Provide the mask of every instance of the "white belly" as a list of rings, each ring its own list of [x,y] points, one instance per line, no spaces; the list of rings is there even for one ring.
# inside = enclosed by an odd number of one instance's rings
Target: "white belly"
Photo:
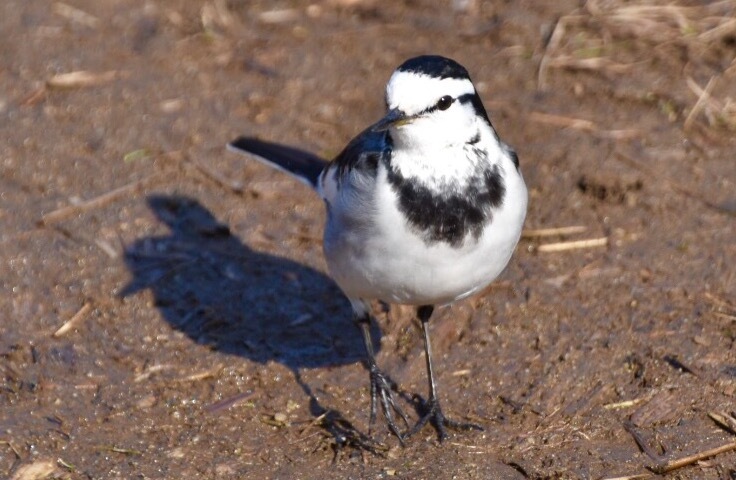
[[[527,193],[522,178],[514,173],[506,176],[506,195],[502,206],[495,210],[489,226],[478,239],[469,234],[462,245],[455,247],[443,242],[427,243],[407,224],[397,206],[395,194],[387,182],[378,182],[382,187],[375,192],[375,209],[381,211],[380,217],[369,211],[364,212],[370,221],[339,225],[329,223],[338,221],[335,216],[328,216],[324,242],[325,254],[331,275],[349,298],[378,299],[388,302],[417,305],[439,305],[449,303],[482,289],[497,277],[506,266],[518,241],[526,211]]]

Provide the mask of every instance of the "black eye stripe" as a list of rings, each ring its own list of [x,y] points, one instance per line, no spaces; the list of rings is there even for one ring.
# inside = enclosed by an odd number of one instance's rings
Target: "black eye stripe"
[[[458,102],[462,104],[470,104],[473,108],[478,116],[484,119],[489,125],[491,124],[486,111],[479,96],[475,92],[463,94],[455,98],[450,97],[453,101],[450,103]],[[439,110],[439,102],[412,116],[417,117],[422,116]]]
[[[474,93],[469,93],[460,96],[456,99],[461,103],[473,103],[474,97],[477,95]]]
[[[463,104],[470,104],[473,108],[478,116],[482,118],[490,125],[491,125],[489,118],[481,100],[477,93],[469,93],[459,96],[457,99],[457,101]]]
[[[445,110],[454,103],[456,99],[448,95],[439,98],[438,102],[422,111],[415,116],[420,116],[440,110]],[[447,100],[444,99],[449,99],[449,101],[443,109],[442,107]]]

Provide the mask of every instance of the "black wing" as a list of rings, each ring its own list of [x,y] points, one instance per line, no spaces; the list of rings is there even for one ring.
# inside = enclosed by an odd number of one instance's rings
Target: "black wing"
[[[240,137],[228,144],[228,149],[238,153],[250,154],[263,163],[295,177],[313,188],[317,188],[318,177],[328,163],[323,159],[309,152],[295,148],[275,143],[263,141],[252,137]]]
[[[337,168],[338,176],[342,177],[347,171],[356,170],[375,173],[377,165],[380,161],[387,161],[390,157],[390,138],[386,131],[375,131],[371,126],[353,139],[333,161],[331,167]]]

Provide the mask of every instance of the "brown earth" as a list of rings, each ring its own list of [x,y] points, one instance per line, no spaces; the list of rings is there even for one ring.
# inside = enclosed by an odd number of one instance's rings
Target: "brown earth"
[[[325,2],[72,0],[61,2],[5,0],[0,4],[0,259],[0,373],[0,478],[172,478],[610,478],[651,472],[646,468],[735,442],[736,436],[709,419],[709,413],[732,414],[736,408],[736,140],[735,2],[686,3],[687,8],[637,9],[639,2],[529,2],[329,0]],[[369,399],[361,342],[346,302],[327,276],[321,250],[323,205],[307,188],[281,174],[224,151],[224,143],[243,133],[302,147],[329,157],[382,112],[383,85],[393,69],[407,57],[430,52],[451,56],[469,68],[502,138],[517,148],[530,193],[527,230],[581,225],[585,231],[544,238],[529,231],[502,277],[482,295],[440,311],[432,325],[441,396],[447,413],[483,424],[485,432],[458,432],[441,445],[429,426],[401,447],[379,422],[374,444],[367,441]],[[420,335],[409,310],[397,307],[378,315],[379,362],[407,394],[427,395]],[[736,479],[736,452],[731,450],[674,470],[665,478]],[[544,244],[605,237],[605,246],[548,252]]]

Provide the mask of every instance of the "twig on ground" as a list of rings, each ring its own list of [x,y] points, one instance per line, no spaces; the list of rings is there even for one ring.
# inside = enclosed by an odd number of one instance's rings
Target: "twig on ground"
[[[60,337],[67,333],[81,320],[92,310],[92,303],[88,300],[72,317],[59,328],[54,332],[52,336],[56,338]]]
[[[646,399],[642,397],[633,399],[619,402],[604,404],[603,408],[607,410],[613,410],[626,408],[631,407],[636,405]]]
[[[219,172],[205,165],[193,158],[188,157],[188,161],[201,173],[206,177],[222,187],[226,188],[239,195],[242,195],[244,191],[243,185],[238,182],[229,179]]]
[[[642,474],[638,474],[616,477],[607,477],[601,480],[638,480],[645,479],[649,478],[653,476],[651,473],[640,473]]]
[[[62,467],[70,471],[70,472],[74,472],[76,471],[76,467],[72,464],[59,457],[58,459],[57,457],[57,464]]]
[[[74,22],[94,29],[98,27],[100,22],[97,17],[85,11],[62,2],[54,2],[52,9],[56,14]]]
[[[704,292],[704,297],[714,304],[719,308],[732,310],[736,313],[736,304],[733,304],[728,301],[713,294],[709,292]]]
[[[716,76],[712,76],[704,89],[700,89],[699,85],[690,77],[687,78],[688,86],[694,91],[698,91],[700,92],[697,100],[687,117],[684,123],[684,129],[689,130],[697,117],[704,109],[710,99],[710,95],[715,85]]]
[[[589,120],[539,112],[531,112],[529,116],[530,120],[551,125],[568,128],[591,131],[596,130],[595,123]]]
[[[736,128],[736,103],[729,97],[724,101],[714,98],[711,93],[715,86],[715,84],[722,76],[726,76],[725,72],[724,75],[716,76],[712,76],[705,88],[700,87],[696,81],[689,76],[686,80],[688,86],[693,93],[698,96],[698,100],[688,116],[689,124],[686,122],[686,128],[692,125],[696,116],[702,112],[704,113],[708,121],[708,125],[712,127],[717,126],[724,126],[731,129]]]
[[[24,107],[31,106],[35,105],[42,101],[45,97],[47,92],[47,86],[44,84],[39,87],[35,89],[20,100],[19,104]]]
[[[252,391],[243,392],[234,396],[221,400],[207,407],[205,410],[208,413],[216,413],[223,410],[227,409],[243,401],[248,399],[253,396],[256,392]]]
[[[731,433],[736,435],[736,419],[731,415],[722,412],[718,413],[714,412],[710,412],[708,415],[717,425]]]
[[[647,468],[657,474],[664,474],[693,464],[706,459],[729,451],[736,450],[736,442],[734,442],[700,452],[677,459],[671,460],[665,460],[658,454],[651,449],[645,440],[630,421],[625,421],[623,427],[632,436],[642,452],[658,463]],[[736,419],[726,414],[713,413],[709,413],[709,417],[721,426],[732,433],[736,433]],[[648,478],[651,474],[636,474],[636,475],[620,477],[611,477],[603,480],[628,480]]]
[[[639,136],[642,134],[639,130],[630,129],[604,130],[600,129],[594,122],[589,120],[563,116],[539,112],[533,112],[529,114],[529,119],[537,122],[567,128],[589,132],[598,137],[618,140],[632,138]]]
[[[96,448],[101,451],[107,451],[126,455],[137,456],[143,455],[143,452],[133,449],[129,449],[120,447],[113,445],[101,445]]]
[[[661,474],[667,473],[680,468],[691,465],[697,462],[732,450],[736,450],[736,442],[724,445],[678,459],[665,462],[651,467],[651,469],[654,473]]]
[[[156,364],[149,367],[143,372],[137,375],[133,378],[133,382],[136,383],[146,380],[156,373],[173,368],[173,366],[168,364]]]
[[[704,295],[707,300],[713,304],[713,310],[712,314],[717,317],[732,321],[736,320],[736,305],[729,302],[715,295],[705,291]]]
[[[736,18],[732,18],[711,29],[704,31],[698,35],[698,40],[704,43],[708,43],[721,40],[733,34],[736,30]]]
[[[94,241],[98,247],[112,259],[118,258],[119,254],[111,244],[105,240],[97,237]]]
[[[102,207],[107,204],[159,180],[163,176],[160,174],[152,174],[152,175],[117,188],[91,199],[76,205],[71,205],[63,207],[43,215],[40,220],[41,224],[48,225],[73,215],[79,213]]]
[[[618,63],[606,57],[577,58],[571,55],[561,55],[548,61],[546,67],[549,68],[564,68],[574,70],[605,71],[616,73],[623,73],[629,70],[637,64],[626,64]]]
[[[608,243],[608,237],[600,237],[591,239],[545,244],[540,245],[537,247],[537,251],[542,252],[558,252],[570,250],[589,248],[606,246]]]
[[[111,82],[120,76],[120,72],[115,70],[103,72],[77,71],[55,75],[46,81],[46,85],[51,88],[74,88],[96,86]]]
[[[218,365],[211,369],[186,376],[186,377],[176,380],[176,382],[180,383],[197,381],[213,377],[217,375],[222,369],[222,365]]]
[[[559,47],[566,32],[567,25],[580,21],[585,16],[570,14],[558,18],[554,26],[551,34],[547,42],[538,68],[537,83],[537,89],[540,91],[547,91],[547,71],[553,54]]]
[[[559,44],[565,32],[563,16],[556,21],[551,34],[547,42],[538,68],[537,83],[537,89],[540,91],[547,91],[547,66],[551,54]]]

